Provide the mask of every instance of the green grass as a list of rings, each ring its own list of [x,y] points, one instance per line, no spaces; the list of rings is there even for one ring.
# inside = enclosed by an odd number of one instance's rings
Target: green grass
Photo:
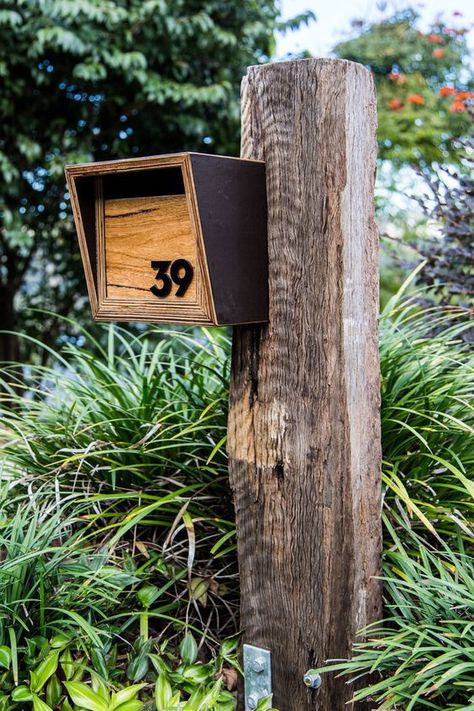
[[[472,395],[474,390],[474,357],[470,345],[462,340],[463,333],[470,327],[464,310],[453,308],[420,309],[415,299],[402,299],[398,295],[389,302],[381,317],[382,422],[383,476],[387,489],[386,502],[393,507],[400,501],[408,515],[420,519],[423,525],[443,536],[462,529],[466,536],[472,536],[473,488],[468,481],[474,461],[474,412]]]
[[[418,302],[419,293],[408,299],[403,294],[405,284],[400,293],[390,300],[381,317],[382,424],[384,503],[384,619],[363,631],[353,651],[353,659],[328,662],[321,672],[343,674],[354,687],[354,699],[367,702],[372,709],[415,711],[427,709],[474,711],[474,563],[472,559],[474,487],[472,477],[474,454],[473,426],[474,358],[472,347],[463,337],[470,325],[466,311],[454,308],[420,309]]]
[[[77,634],[88,661],[137,682],[149,673],[148,653],[167,640],[174,651],[186,630],[193,630],[203,654],[218,653],[219,641],[238,631],[238,582],[234,538],[234,516],[228,484],[225,449],[230,343],[222,332],[155,330],[135,336],[120,328],[105,328],[105,348],[85,332],[81,344],[66,344],[59,353],[50,352],[50,367],[6,365],[0,405],[0,457],[4,494],[0,533],[4,552],[0,565],[1,633],[8,644],[13,628],[22,655],[31,630],[38,628],[45,639],[62,626]],[[474,669],[473,566],[468,554],[473,543],[473,406],[474,356],[463,336],[468,328],[465,311],[457,308],[421,310],[415,298],[404,297],[405,286],[385,307],[381,317],[382,424],[383,445],[385,618],[357,642],[352,661],[338,662],[334,668],[357,681],[355,695],[379,709],[474,709],[470,678]],[[113,648],[123,661],[115,665]]]
[[[105,349],[86,332],[82,345],[67,344],[59,353],[51,352],[52,365],[32,367],[26,372],[14,363],[5,368],[1,411],[2,421],[2,479],[9,488],[9,500],[30,494],[36,498],[50,496],[58,530],[68,528],[72,536],[64,549],[73,548],[75,537],[81,536],[86,549],[59,571],[65,583],[48,578],[54,556],[47,545],[41,543],[45,527],[33,516],[27,536],[38,552],[37,565],[45,561],[44,585],[56,591],[57,604],[64,611],[84,607],[84,616],[95,626],[132,636],[145,619],[132,579],[162,589],[157,605],[146,612],[149,635],[159,638],[178,634],[183,625],[196,626],[211,647],[221,638],[236,633],[238,600],[234,546],[233,509],[227,480],[225,447],[229,344],[224,335],[206,331],[185,333],[160,330],[133,336],[120,328],[108,327]],[[130,581],[121,588],[119,598],[103,593],[99,573],[88,577],[88,565],[110,566],[109,557],[120,567],[116,575]],[[38,595],[36,582],[30,592],[26,583],[11,593],[20,605],[20,595]],[[40,624],[41,612],[37,605],[30,625]],[[23,505],[17,507],[27,524],[30,515]],[[80,510],[71,521],[70,500]]]
[[[370,702],[370,708],[415,710],[428,709],[474,709],[474,561],[467,551],[461,537],[449,544],[439,542],[435,548],[399,518],[395,529],[393,514],[385,517],[386,547],[383,581],[386,601],[385,616],[382,622],[373,624],[364,631],[364,639],[355,645],[352,659],[329,664],[321,669],[324,673],[337,672],[347,675],[356,688],[353,700]]]

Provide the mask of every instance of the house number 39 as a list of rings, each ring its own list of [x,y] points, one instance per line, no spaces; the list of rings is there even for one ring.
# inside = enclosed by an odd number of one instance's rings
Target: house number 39
[[[193,278],[194,270],[190,262],[184,259],[178,259],[172,262],[170,261],[151,261],[151,267],[157,271],[155,278],[159,285],[153,285],[150,290],[154,295],[160,298],[165,298],[170,294],[173,284],[177,284],[178,288],[175,293],[175,296],[180,297],[184,296]]]

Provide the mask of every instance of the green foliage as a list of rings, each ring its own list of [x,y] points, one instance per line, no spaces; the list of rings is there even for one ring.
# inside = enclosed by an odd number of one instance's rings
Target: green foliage
[[[381,158],[391,160],[397,167],[404,164],[427,165],[437,162],[457,160],[458,148],[452,139],[466,134],[469,129],[468,103],[473,97],[471,84],[466,84],[465,63],[469,55],[465,28],[449,26],[442,18],[438,18],[426,32],[420,30],[418,24],[419,15],[412,9],[407,9],[376,22],[354,22],[355,37],[335,46],[335,53],[342,58],[363,63],[373,71],[378,94],[379,152]]]
[[[97,690],[95,690],[83,682],[79,681],[72,681],[63,683],[72,701],[77,707],[91,711],[114,711],[119,708],[122,711],[140,711],[144,704],[136,698],[138,692],[147,684],[138,684],[126,687],[117,692],[110,693],[105,684],[97,684]]]
[[[418,277],[419,281],[430,286],[443,303],[465,303],[474,296],[474,264],[472,249],[474,238],[474,163],[472,156],[474,143],[472,135],[470,140],[461,143],[460,147],[464,154],[461,166],[453,170],[440,168],[434,175],[424,176],[431,195],[422,202],[425,212],[441,222],[441,234],[439,240],[419,241],[419,249],[426,262],[425,267]]]
[[[274,32],[285,25],[279,21],[277,0],[228,2],[220,0],[56,0],[5,0],[0,11],[0,75],[2,82],[0,105],[2,136],[0,143],[0,202],[2,213],[0,232],[0,299],[4,310],[2,327],[39,335],[52,345],[59,327],[56,315],[79,314],[87,306],[82,272],[64,180],[64,164],[185,150],[209,150],[236,155],[239,142],[239,85],[247,66],[267,61],[274,51]],[[3,333],[0,339],[0,360],[20,359],[16,348]],[[54,311],[41,323],[26,310],[31,305]],[[294,25],[306,19],[305,14]]]
[[[368,640],[355,644],[353,660],[327,665],[320,671],[340,671],[358,680],[359,687],[372,674],[369,684],[355,692],[354,700],[370,700],[380,709],[404,709],[408,711],[426,709],[472,709],[474,702],[472,682],[474,667],[474,562],[459,539],[448,544],[439,544],[439,550],[435,549],[400,519],[398,533],[386,517],[386,543],[391,545],[386,554],[383,580],[387,602],[385,620],[364,630]]]
[[[237,638],[224,639],[237,631],[233,511],[227,486],[224,441],[226,422],[229,341],[222,334],[205,331],[178,334],[161,330],[136,337],[119,328],[104,328],[106,349],[84,333],[82,345],[66,344],[60,352],[51,354],[53,365],[32,367],[25,378],[21,365],[5,367],[2,395],[1,466],[5,490],[0,513],[0,636],[0,708],[60,709],[70,711],[73,705],[93,711],[136,711],[166,691],[166,678],[174,690],[168,707],[190,711],[234,711],[236,702],[233,692],[239,668],[236,659]],[[17,380],[29,394],[18,394]]]
[[[20,709],[33,707],[34,711],[47,711],[53,708],[60,708],[65,711],[70,711],[70,706],[66,696],[66,690],[69,682],[76,684],[85,676],[90,676],[84,653],[80,653],[74,636],[60,633],[49,639],[38,634],[27,638],[24,645],[18,646],[13,626],[10,637],[11,648],[3,647],[9,651],[10,661],[0,679],[0,708],[4,711],[8,709]],[[134,711],[130,708],[126,711]]]
[[[384,309],[381,321],[382,422],[384,500],[384,566],[385,618],[363,631],[350,660],[328,663],[320,672],[339,672],[350,677],[356,688],[353,699],[368,700],[376,708],[420,711],[426,709],[474,709],[472,678],[474,667],[474,564],[468,548],[474,539],[474,488],[470,475],[474,458],[474,411],[472,400],[474,374],[472,350],[461,337],[469,326],[465,310],[452,308],[420,310],[416,296],[407,300],[403,295],[407,283]]]
[[[29,396],[23,398],[14,384],[25,377],[21,366],[12,365],[4,371],[2,403],[2,477],[8,484],[2,534],[7,557],[0,566],[6,622],[15,614],[26,633],[38,628],[46,636],[63,627],[94,625],[108,638],[117,632],[133,639],[128,665],[130,678],[138,682],[148,671],[149,638],[174,637],[185,623],[204,629],[203,615],[211,627],[204,643],[212,649],[221,630],[236,631],[237,590],[232,582],[236,575],[233,512],[226,474],[225,439],[228,371],[228,342],[224,336],[203,331],[198,335],[148,331],[137,338],[113,327],[104,330],[109,341],[105,350],[88,335],[88,347],[69,344],[53,356],[53,366],[31,368],[24,389],[29,388]],[[99,649],[105,643],[102,637],[95,642]],[[8,569],[19,571],[9,577]]]
[[[416,296],[407,300],[399,293],[386,305],[381,320],[382,418],[383,476],[388,489],[385,502],[396,510],[396,501],[402,501],[406,510],[431,531],[445,536],[461,527],[469,534],[473,510],[472,492],[465,484],[474,463],[474,409],[472,399],[474,388],[474,360],[470,345],[462,340],[462,335],[470,326],[467,310],[456,308],[434,308],[420,311]]]
[[[133,573],[124,569],[119,557],[108,551],[98,552],[90,541],[90,525],[77,525],[83,521],[88,509],[80,495],[67,495],[59,506],[54,492],[41,487],[35,492],[16,494],[5,489],[0,505],[0,546],[2,553],[0,569],[0,640],[2,644],[11,643],[11,629],[15,630],[15,645],[23,643],[24,639],[36,634],[45,637],[67,634],[75,636],[79,643],[84,634],[98,645],[103,644],[100,635],[90,623],[93,610],[100,609],[99,617],[104,618],[113,610],[119,595],[128,586],[138,581]]]
[[[145,681],[138,684],[127,684],[124,669],[117,669],[117,654],[114,654],[109,664],[109,673],[115,665],[114,686],[94,668],[94,659],[87,658],[87,652],[78,656],[74,636],[58,635],[50,640],[37,636],[28,639],[26,647],[19,653],[15,650],[16,660],[19,671],[15,677],[13,670],[13,652],[7,647],[3,647],[3,657],[9,659],[3,666],[5,670],[0,677],[0,708],[4,711],[11,709],[31,708],[35,711],[50,711],[55,708],[70,711],[72,706],[90,711],[140,711],[144,706],[154,704],[156,711],[169,711],[181,709],[188,711],[236,711],[236,697],[229,689],[234,689],[239,669],[236,655],[237,639],[224,640],[216,657],[205,663],[197,660],[197,644],[189,631],[182,640],[181,648],[188,646],[193,638],[196,653],[191,660],[184,655],[175,653],[168,649],[168,643],[161,644],[156,653],[149,654],[152,664]]]
[[[179,657],[168,654],[165,643],[158,653],[150,656],[158,677],[154,689],[154,699],[156,711],[200,711],[204,709],[211,711],[234,711],[236,707],[235,696],[225,687],[234,688],[239,668],[236,659],[237,639],[230,639],[223,643],[218,655],[210,662],[203,664],[197,661],[197,646],[192,634],[188,633],[181,644]]]
[[[225,336],[203,330],[179,334],[158,330],[136,336],[110,326],[98,343],[85,333],[85,343],[65,345],[49,367],[6,366],[3,387],[2,474],[8,488],[2,530],[7,557],[0,565],[4,604],[4,635],[0,642],[0,668],[8,670],[4,688],[8,701],[13,677],[22,679],[20,695],[31,693],[29,670],[54,668],[49,640],[62,629],[75,640],[74,653],[66,660],[67,682],[81,682],[98,694],[98,676],[110,695],[131,684],[146,684],[130,702],[151,703],[163,709],[230,711],[235,708],[235,639],[221,641],[238,630],[235,611],[237,592],[233,516],[226,480],[225,442],[229,344]],[[472,612],[473,570],[465,549],[472,541],[473,490],[469,475],[473,460],[473,356],[462,336],[467,327],[466,312],[458,308],[420,310],[416,296],[406,299],[404,288],[385,308],[381,321],[382,406],[385,498],[385,561],[386,617],[356,648],[354,659],[332,667],[356,677],[377,673],[356,693],[388,708],[469,708],[471,695],[467,683],[473,660]],[[39,630],[41,655],[36,647],[30,667],[26,656],[35,630]],[[47,690],[55,671],[37,692],[36,708],[48,701]],[[77,659],[83,676],[72,679]],[[49,698],[58,697],[53,681]],[[18,393],[20,382],[29,396]],[[79,694],[83,686],[69,687]],[[261,707],[272,707],[270,698]]]

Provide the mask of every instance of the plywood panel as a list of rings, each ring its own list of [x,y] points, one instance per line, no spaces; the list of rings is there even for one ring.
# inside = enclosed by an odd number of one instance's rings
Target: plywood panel
[[[153,302],[162,299],[168,302],[176,301],[192,303],[196,303],[196,279],[197,251],[185,195],[110,199],[104,201],[105,262],[106,280],[106,297],[113,299],[138,298]],[[157,269],[152,267],[153,261],[168,261],[172,263],[178,259],[186,259],[192,266],[194,273],[190,283],[183,296],[176,296],[180,286],[173,283],[170,293],[165,297],[158,297],[150,290],[155,284],[160,290],[163,286],[162,280],[155,280]],[[184,276],[184,271],[180,270],[179,274]]]

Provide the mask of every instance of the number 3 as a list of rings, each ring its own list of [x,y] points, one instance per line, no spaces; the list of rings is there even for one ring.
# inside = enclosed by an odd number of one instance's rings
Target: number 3
[[[161,286],[154,285],[149,289],[154,295],[160,298],[165,298],[170,294],[172,287],[172,282],[179,286],[174,296],[180,297],[184,296],[192,280],[194,272],[192,265],[186,259],[177,259],[172,263],[169,261],[151,261],[151,267],[157,270],[155,279],[162,282]],[[170,267],[170,273],[167,272]],[[180,273],[184,270],[184,274]]]

